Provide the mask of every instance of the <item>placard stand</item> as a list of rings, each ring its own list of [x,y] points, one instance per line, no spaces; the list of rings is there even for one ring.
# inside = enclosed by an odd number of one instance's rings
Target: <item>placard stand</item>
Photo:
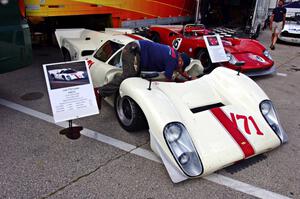
[[[80,131],[84,129],[83,128],[82,126],[78,126],[74,127],[72,125],[72,120],[69,120],[69,127],[64,129],[60,131],[60,134],[65,135],[70,139],[77,139],[81,136]]]

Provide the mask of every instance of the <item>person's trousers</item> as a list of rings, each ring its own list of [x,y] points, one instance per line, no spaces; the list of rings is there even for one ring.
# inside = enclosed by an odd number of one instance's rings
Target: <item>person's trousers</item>
[[[140,74],[140,48],[139,44],[135,41],[127,44],[122,51],[121,60],[122,58],[122,65],[123,71],[121,75],[116,75],[111,82],[99,88],[100,96],[103,97],[107,97],[112,95],[118,92],[120,85],[126,78],[139,76]]]

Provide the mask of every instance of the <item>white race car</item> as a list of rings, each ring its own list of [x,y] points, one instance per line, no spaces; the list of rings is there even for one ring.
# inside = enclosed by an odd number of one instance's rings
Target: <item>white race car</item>
[[[300,44],[300,14],[299,14],[295,16],[295,17],[287,19],[287,20],[285,24],[284,28],[280,34],[279,37],[279,39],[283,41],[288,42],[299,44]]]
[[[87,78],[87,73],[83,71],[79,71],[69,68],[65,68],[61,69],[57,69],[49,70],[48,72],[50,76],[53,80],[61,80],[68,81],[82,79]]]
[[[111,28],[106,28],[105,31],[101,32],[80,28],[76,29],[57,29],[55,32],[56,38],[61,50],[65,61],[78,60],[85,59],[85,57],[92,55],[97,48],[101,45],[113,35],[118,35],[126,33],[131,33],[134,31],[130,29],[126,29],[118,28],[117,29]]]
[[[123,81],[116,96],[109,99],[113,104],[120,125],[127,131],[136,131],[149,128],[151,148],[162,160],[173,182],[179,182],[191,178],[204,176],[240,161],[271,150],[287,142],[287,136],[280,123],[272,102],[257,84],[246,76],[230,69],[222,67],[218,67],[209,74],[194,80],[182,83],[157,81],[153,80],[153,73],[142,73],[141,77],[129,78]],[[122,48],[129,42],[140,38],[127,35],[112,36],[101,44],[94,54],[88,58],[94,87],[97,88],[111,81],[114,76],[121,73],[120,57]],[[201,75],[203,68],[199,60],[193,60],[187,70],[190,75]]]

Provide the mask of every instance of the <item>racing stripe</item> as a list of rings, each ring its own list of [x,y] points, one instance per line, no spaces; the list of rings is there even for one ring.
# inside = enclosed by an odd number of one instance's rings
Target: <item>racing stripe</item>
[[[142,38],[136,35],[130,34],[124,34],[127,36],[135,40],[144,40]]]
[[[80,77],[76,74],[73,75],[77,77],[77,79],[80,79]]]
[[[221,108],[214,108],[210,110],[212,113],[226,129],[234,139],[240,147],[244,154],[244,158],[247,158],[255,154],[254,149],[246,138],[240,131],[236,126],[228,117]]]

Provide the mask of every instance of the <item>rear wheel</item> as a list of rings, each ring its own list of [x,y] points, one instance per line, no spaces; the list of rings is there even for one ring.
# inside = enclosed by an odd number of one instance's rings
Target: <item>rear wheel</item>
[[[203,49],[199,50],[199,51],[196,56],[196,59],[199,59],[204,69],[204,73],[206,73],[206,74],[211,72],[215,67],[215,66],[212,62],[209,55],[208,51],[206,49]]]
[[[67,50],[63,48],[62,53],[63,51],[63,55],[64,61],[71,61],[71,56],[68,50]]]
[[[120,124],[126,131],[130,132],[134,132],[147,129],[148,125],[145,117],[141,109],[134,100],[127,96],[123,97],[121,97],[117,94],[116,99],[115,97],[115,102],[114,106],[117,118]]]

